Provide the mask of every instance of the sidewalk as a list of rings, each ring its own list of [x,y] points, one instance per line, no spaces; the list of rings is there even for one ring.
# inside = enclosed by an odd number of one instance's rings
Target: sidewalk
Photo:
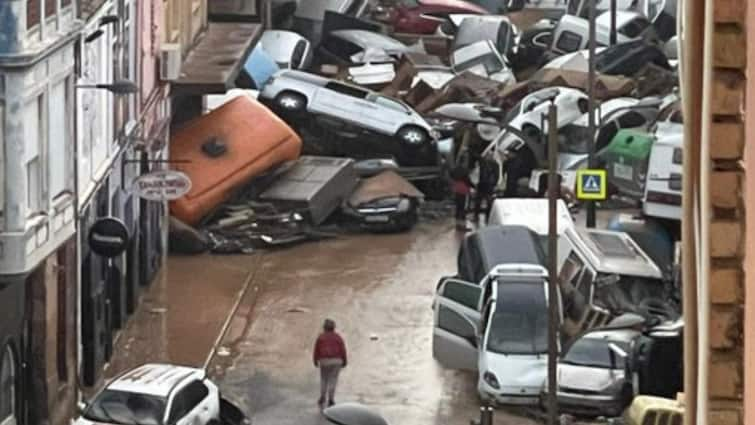
[[[104,371],[98,385],[86,392],[91,394],[108,380],[124,371],[148,362],[166,362],[202,368],[208,360],[231,314],[254,275],[260,256],[222,256],[202,255],[198,256],[171,256],[150,287],[143,292],[140,304],[116,339],[113,356]]]

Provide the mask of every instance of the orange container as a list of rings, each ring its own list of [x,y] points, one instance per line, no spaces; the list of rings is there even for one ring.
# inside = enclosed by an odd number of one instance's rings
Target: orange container
[[[189,161],[184,163],[174,163],[173,168],[186,173],[192,182],[191,190],[183,197],[170,203],[171,214],[188,224],[195,225],[206,215],[219,205],[228,200],[235,190],[246,184],[253,178],[285,162],[296,160],[300,155],[302,142],[298,135],[284,122],[262,104],[246,96],[239,96],[211,112],[192,121],[174,133],[170,143],[170,160]]]

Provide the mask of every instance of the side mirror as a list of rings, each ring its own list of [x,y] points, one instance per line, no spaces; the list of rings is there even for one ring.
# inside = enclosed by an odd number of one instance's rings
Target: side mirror
[[[88,405],[85,401],[81,401],[77,403],[77,411],[79,414],[83,414],[86,410],[88,406]]]

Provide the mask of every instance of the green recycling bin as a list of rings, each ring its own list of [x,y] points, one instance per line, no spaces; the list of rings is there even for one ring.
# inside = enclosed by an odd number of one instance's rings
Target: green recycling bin
[[[650,153],[654,140],[653,135],[637,129],[624,129],[618,131],[608,146],[598,153],[598,157],[605,166],[607,173],[609,186],[615,187],[619,194],[639,200],[643,197]]]

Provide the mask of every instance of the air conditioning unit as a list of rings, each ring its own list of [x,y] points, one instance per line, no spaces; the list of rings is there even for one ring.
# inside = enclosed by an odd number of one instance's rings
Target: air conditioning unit
[[[181,47],[180,43],[167,43],[161,45],[160,68],[160,78],[164,81],[174,81],[178,79],[180,75],[182,62]]]

